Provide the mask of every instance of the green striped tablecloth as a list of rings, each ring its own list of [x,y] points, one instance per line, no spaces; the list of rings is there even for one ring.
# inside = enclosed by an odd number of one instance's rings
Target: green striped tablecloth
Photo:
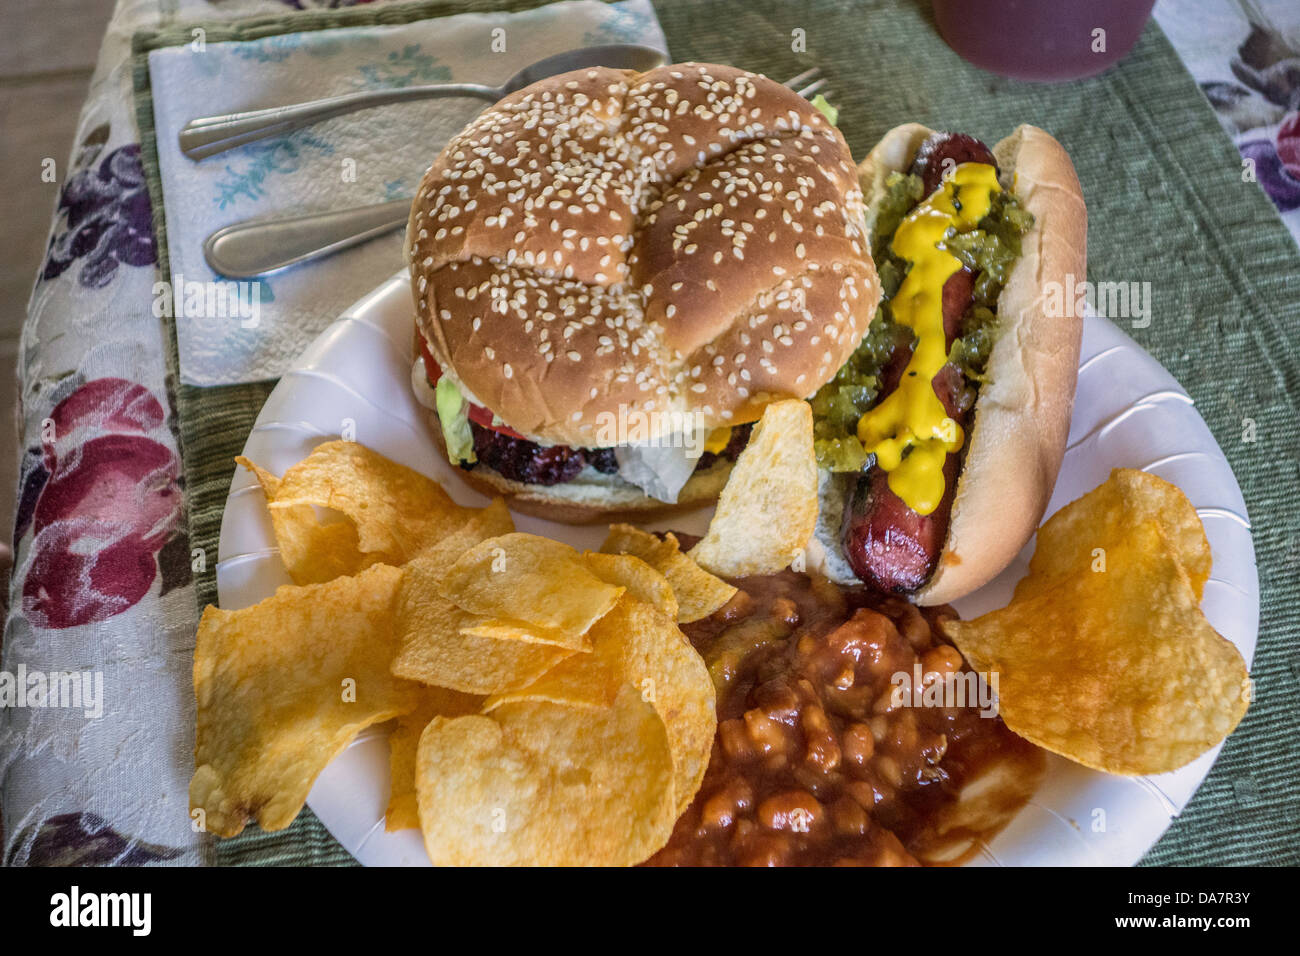
[[[1042,126],[1059,138],[1073,157],[1089,206],[1089,278],[1095,281],[1150,281],[1154,299],[1151,325],[1131,332],[1190,392],[1238,476],[1253,523],[1262,597],[1260,638],[1254,664],[1257,699],[1192,802],[1143,862],[1151,864],[1300,863],[1300,775],[1296,770],[1300,649],[1296,647],[1300,562],[1300,443],[1293,395],[1300,387],[1300,361],[1290,339],[1300,328],[1300,253],[1260,189],[1243,179],[1241,158],[1154,22],[1122,65],[1093,80],[1058,86],[1032,85],[991,76],[965,64],[941,43],[922,0],[870,0],[862,2],[763,0],[653,0],[675,59],[728,63],[784,78],[817,64],[828,74],[842,130],[858,157],[891,126],[909,119],[996,140],[1022,121]],[[273,383],[178,391],[192,544],[214,554],[232,463]],[[396,22],[475,10],[528,8],[538,0],[441,0],[204,25],[208,41],[250,39],[279,32]],[[251,829],[218,847],[218,861],[227,864],[347,864],[351,859],[306,809],[292,827],[275,834]],[[149,49],[191,41],[189,25],[135,37],[137,106],[160,244],[160,271],[168,274],[146,56]],[[216,600],[214,574],[199,580],[200,602]],[[1255,421],[1255,442],[1243,442],[1243,419]],[[794,52],[794,30],[806,31],[806,52]]]

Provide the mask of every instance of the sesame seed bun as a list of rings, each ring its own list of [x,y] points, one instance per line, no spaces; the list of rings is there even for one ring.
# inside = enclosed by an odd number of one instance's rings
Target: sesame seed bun
[[[408,223],[407,244],[418,327],[436,360],[469,397],[533,442],[583,447],[608,446],[609,425],[631,419],[644,424],[643,439],[664,437],[688,419],[704,429],[752,422],[773,399],[809,397],[837,371],[864,335],[879,299],[879,283],[868,251],[858,174],[842,135],[802,97],[768,78],[724,66],[679,63],[642,74],[599,68],[568,73],[533,84],[487,109],[445,147],[421,181]],[[563,486],[532,490],[554,499]]]
[[[1063,457],[1071,418],[1082,330],[1082,317],[1045,315],[1046,285],[1086,274],[1087,213],[1079,182],[1067,153],[1055,139],[1039,128],[1023,124],[993,148],[1003,182],[1035,218],[998,301],[999,332],[986,368],[990,380],[979,388],[965,456],[956,490],[946,541],[931,579],[911,597],[920,605],[949,603],[983,586],[1004,570],[1034,534],[1049,501]],[[868,228],[890,172],[908,170],[919,146],[934,132],[918,124],[905,124],[887,133],[858,168],[866,199]],[[819,521],[817,536],[825,551],[823,570],[842,584],[857,581],[843,554],[838,533],[847,490],[843,482],[822,476],[823,521]]]

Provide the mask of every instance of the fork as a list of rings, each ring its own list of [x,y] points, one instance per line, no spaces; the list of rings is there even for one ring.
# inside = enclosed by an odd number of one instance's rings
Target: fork
[[[794,90],[803,98],[810,99],[818,93],[825,96],[829,93],[828,80],[821,76],[821,71],[819,67],[815,66],[783,82],[784,85]]]
[[[203,244],[204,261],[219,275],[234,279],[251,279],[342,251],[405,226],[409,216],[412,197],[389,202],[283,218],[249,220],[229,225],[212,233]],[[788,79],[784,84],[806,99],[827,91],[827,82],[817,66]]]

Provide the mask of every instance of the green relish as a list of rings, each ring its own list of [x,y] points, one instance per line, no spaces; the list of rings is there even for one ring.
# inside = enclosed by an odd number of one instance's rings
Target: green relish
[[[865,338],[843,366],[811,399],[814,416],[814,441],[819,467],[838,472],[860,471],[866,464],[868,455],[857,437],[857,421],[878,401],[883,370],[896,346],[911,347],[913,332],[894,321],[889,303],[904,280],[910,264],[893,254],[891,247],[894,231],[925,195],[920,176],[895,172],[889,175],[884,196],[877,205],[872,252],[882,289],[882,302]],[[972,386],[988,380],[985,371],[997,331],[996,303],[1012,267],[1021,253],[1021,239],[1033,226],[1033,217],[1010,192],[995,193],[990,211],[972,232],[949,235],[945,247],[976,274],[972,302],[962,320],[960,337],[954,339],[948,360],[961,369]]]

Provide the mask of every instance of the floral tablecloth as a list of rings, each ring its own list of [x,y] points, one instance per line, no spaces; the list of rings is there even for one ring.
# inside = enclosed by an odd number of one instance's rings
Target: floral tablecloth
[[[1293,0],[1161,0],[1155,11],[1156,19],[1176,48],[1243,156],[1243,173],[1255,180],[1272,200],[1292,234],[1300,238],[1300,5]]]
[[[23,332],[21,394],[24,433],[21,454],[21,477],[14,531],[15,562],[3,650],[3,670],[20,696],[0,708],[0,778],[5,863],[196,864],[211,860],[210,843],[189,824],[187,789],[192,766],[193,706],[190,665],[198,611],[194,577],[211,572],[203,552],[190,547],[172,368],[176,351],[167,326],[155,315],[156,247],[133,98],[131,43],[135,32],[188,21],[230,19],[307,7],[348,5],[338,0],[119,0],[93,78]],[[1297,235],[1300,229],[1300,6],[1292,1],[1162,0],[1156,14],[1241,150],[1248,167]],[[77,681],[49,679],[58,674],[78,674]]]

